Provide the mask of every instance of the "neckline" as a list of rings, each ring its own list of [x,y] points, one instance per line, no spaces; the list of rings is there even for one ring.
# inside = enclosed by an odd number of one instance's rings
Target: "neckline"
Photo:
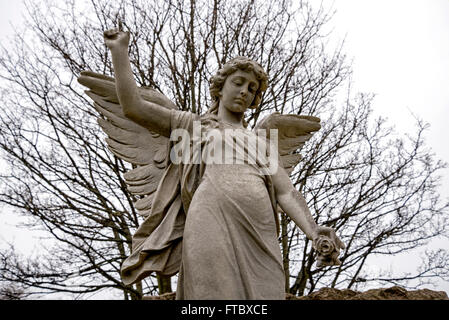
[[[241,129],[245,129],[245,128],[242,123],[238,124],[234,124],[227,122],[223,120],[219,120],[218,122],[227,126],[229,126],[235,128]]]

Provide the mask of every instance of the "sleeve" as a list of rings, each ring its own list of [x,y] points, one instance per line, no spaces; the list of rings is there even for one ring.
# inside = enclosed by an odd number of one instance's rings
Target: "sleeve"
[[[170,121],[171,131],[178,129],[183,129],[187,130],[190,135],[192,134],[193,130],[193,122],[195,121],[199,121],[199,116],[191,112],[185,111],[181,111],[172,109],[171,112],[171,117]]]

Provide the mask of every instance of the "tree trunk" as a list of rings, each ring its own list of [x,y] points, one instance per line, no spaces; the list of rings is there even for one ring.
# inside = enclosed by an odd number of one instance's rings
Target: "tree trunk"
[[[158,287],[159,291],[159,295],[161,295],[165,293],[173,292],[171,284],[171,277],[158,274],[157,275]]]
[[[294,285],[290,289],[290,293],[296,295],[300,295],[300,296],[304,295],[304,293],[307,281],[309,276],[307,271],[306,271],[304,267],[303,267],[296,280]]]
[[[287,228],[288,224],[288,220],[285,214],[281,212],[281,239],[282,249],[283,261],[283,265],[285,276],[285,292],[289,292],[290,285],[289,282],[290,275],[289,266],[289,253],[288,236],[288,232]]]

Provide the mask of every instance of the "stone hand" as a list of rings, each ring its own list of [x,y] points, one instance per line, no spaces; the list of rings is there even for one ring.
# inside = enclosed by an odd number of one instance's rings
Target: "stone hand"
[[[111,29],[104,32],[104,38],[106,46],[111,50],[123,48],[127,49],[129,44],[130,35],[129,32],[124,32],[119,29],[121,28],[113,28],[115,29]]]
[[[339,259],[340,250],[345,248],[344,244],[337,236],[334,229],[327,227],[318,227],[318,229],[315,237],[313,240],[313,248],[318,252],[317,263],[317,267],[320,267],[336,265],[340,265],[342,263]]]

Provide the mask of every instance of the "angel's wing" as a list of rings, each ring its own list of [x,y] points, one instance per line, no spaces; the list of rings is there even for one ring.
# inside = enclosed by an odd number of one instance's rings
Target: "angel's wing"
[[[83,71],[78,79],[79,83],[89,88],[86,93],[94,102],[94,107],[100,114],[98,123],[107,135],[106,141],[111,152],[120,158],[132,164],[134,168],[123,175],[130,192],[137,196],[141,196],[139,200],[135,202],[135,207],[144,218],[150,214],[153,196],[160,181],[167,163],[169,149],[169,138],[156,134],[128,119],[123,113],[117,97],[114,78],[88,71]],[[176,109],[175,105],[161,93],[151,88],[141,87],[139,91],[143,99],[170,109]]]
[[[278,113],[273,113],[261,120],[258,124],[255,129],[267,129],[267,137],[269,137],[269,129],[278,129],[278,146],[282,164],[282,165],[289,175],[297,164],[298,164],[302,157],[299,152],[304,145],[306,141],[310,139],[313,133],[321,128],[320,119],[312,116],[292,115],[291,114],[285,115]]]

